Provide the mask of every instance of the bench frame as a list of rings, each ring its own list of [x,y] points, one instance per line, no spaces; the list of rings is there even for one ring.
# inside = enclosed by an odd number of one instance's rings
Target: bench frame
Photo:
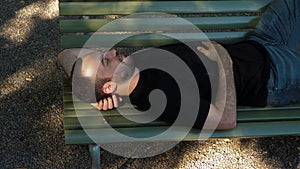
[[[262,12],[266,9],[271,0],[234,0],[232,1],[222,0],[176,1],[105,1],[89,0],[92,2],[81,2],[81,0],[60,0],[60,17],[61,49],[70,48],[82,47],[89,38],[93,32],[97,31],[99,27],[114,20],[114,17],[122,16],[132,14],[139,12],[164,12],[178,15],[191,22],[200,29],[212,40],[224,43],[231,42],[235,42],[244,39],[247,35],[256,25]],[[283,107],[267,107],[263,108],[243,107],[238,107],[237,120],[237,126],[235,129],[226,131],[215,131],[210,138],[252,137],[261,137],[283,135],[300,135],[300,105],[290,105]],[[121,140],[107,133],[105,128],[103,128],[93,121],[93,114],[96,110],[88,104],[81,101],[73,97],[70,82],[66,81],[64,84],[64,123],[66,144],[88,144],[92,159],[92,168],[100,168],[100,146],[94,143],[92,139],[86,134],[82,127],[97,131],[95,135],[101,143],[126,142],[129,140]],[[132,124],[128,124],[122,121],[116,121],[111,123],[126,133],[140,135],[145,135],[145,133],[155,130],[159,133],[169,127],[159,122],[144,126]],[[166,40],[159,36],[153,36],[150,34],[145,34],[135,39],[131,39],[119,44],[122,47],[157,46],[174,42]],[[199,139],[199,132],[193,128],[183,141],[193,141]],[[111,32],[111,34],[99,35],[99,39],[113,39],[117,36]],[[145,20],[134,29],[138,30],[152,22]],[[83,117],[91,121],[87,124],[83,124],[79,122],[78,117]],[[106,114],[104,112],[105,119],[115,115],[113,111]],[[152,141],[173,141],[169,138],[163,138],[160,140],[149,140]],[[75,111],[74,104],[80,104],[80,111]],[[194,36],[191,32],[186,32],[185,36],[190,38]],[[159,29],[163,26],[159,25],[153,31],[169,31]],[[173,22],[161,22],[172,26]],[[150,18],[154,20],[164,20],[161,18]]]

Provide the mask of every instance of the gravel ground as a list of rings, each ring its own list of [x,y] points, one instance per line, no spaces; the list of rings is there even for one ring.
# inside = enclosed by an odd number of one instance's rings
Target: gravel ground
[[[60,50],[59,41],[58,0],[1,0],[0,5],[0,61],[0,130],[1,134],[0,147],[0,168],[7,169],[25,168],[32,169],[59,168],[77,169],[90,168],[90,159],[87,146],[83,145],[68,146],[64,144],[64,137],[62,119],[63,119],[62,82],[66,77],[55,59]],[[276,137],[249,139],[220,139],[210,140],[204,143],[194,142],[182,142],[172,149],[165,153],[154,157],[141,159],[130,159],[114,155],[102,150],[101,156],[102,160],[102,168],[292,168],[300,168],[300,136],[291,136],[289,137]]]

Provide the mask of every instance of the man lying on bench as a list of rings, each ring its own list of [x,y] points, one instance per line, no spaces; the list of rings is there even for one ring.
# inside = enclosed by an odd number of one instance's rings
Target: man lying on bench
[[[166,103],[162,103],[164,112],[151,111],[151,113],[159,113],[158,119],[173,123],[176,119],[183,106],[191,107],[187,110],[198,110],[192,125],[196,128],[211,128],[210,124],[218,123],[217,129],[230,129],[236,126],[236,106],[250,106],[285,105],[300,101],[300,71],[296,70],[300,68],[300,2],[296,0],[278,0],[273,2],[269,8],[263,15],[254,32],[244,41],[233,44],[223,44],[204,42],[196,42],[192,44],[180,43],[142,50],[134,53],[127,57],[113,49],[103,52],[90,49],[67,49],[60,53],[58,59],[68,75],[73,78],[72,91],[79,98],[90,103],[100,110],[106,110],[117,108],[121,102],[125,102],[125,96],[129,96],[131,104],[135,105],[139,110],[144,111],[152,110],[152,103],[153,99],[149,101],[149,95],[154,89],[159,89],[164,92]],[[156,69],[147,69],[140,72],[139,63],[144,62],[138,59],[148,57],[154,60],[159,59],[159,55],[166,55],[170,53],[182,60],[190,69],[199,89],[194,91],[193,84],[189,89],[189,75],[180,74],[181,78],[187,77],[186,85],[184,89],[188,96],[190,104],[182,105],[182,98],[186,98],[182,93],[182,88],[168,72]],[[213,85],[210,80],[211,76],[219,76],[210,73],[204,63],[199,59],[199,55],[206,56],[207,60],[215,61],[214,49],[219,56],[225,74],[226,86],[225,93],[223,100],[218,100],[212,93],[212,86],[220,87],[222,80]],[[186,120],[182,119],[182,123],[191,123],[189,112],[184,110],[187,114]],[[157,104],[165,99],[157,99]],[[91,88],[95,92],[88,92]]]

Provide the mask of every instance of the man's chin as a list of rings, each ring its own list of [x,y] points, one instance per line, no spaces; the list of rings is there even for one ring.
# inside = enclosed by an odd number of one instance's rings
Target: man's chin
[[[135,71],[135,67],[133,63],[134,62],[121,62],[120,64],[114,73],[112,80],[113,81],[120,84],[123,83],[128,82],[126,81],[130,80],[133,75]]]
[[[128,82],[131,78],[133,75],[134,71],[129,71],[131,72],[122,72],[123,75],[122,76],[118,75],[114,76],[112,80],[114,82],[118,84],[122,84]]]
[[[129,65],[123,62],[122,61],[119,67],[118,65],[118,67],[114,73],[112,79],[114,82],[119,83],[123,83],[129,80],[134,73],[135,68],[131,65]]]

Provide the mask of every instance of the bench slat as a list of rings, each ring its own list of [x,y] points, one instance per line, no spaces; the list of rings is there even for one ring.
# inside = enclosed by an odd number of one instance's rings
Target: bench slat
[[[251,112],[252,111],[246,112],[238,112],[238,118],[237,122],[239,123],[256,122],[260,122],[283,121],[287,121],[300,120],[300,116],[299,109],[298,110],[280,111],[274,111],[276,110],[271,111]],[[64,121],[64,125],[66,129],[78,129],[83,127],[84,128],[102,128],[106,127],[106,122],[101,120],[101,116],[86,116],[84,117],[80,117],[80,123],[77,118],[78,117],[65,117]],[[168,125],[167,123],[160,121],[154,121],[146,124],[138,123],[131,122],[119,116],[105,116],[106,121],[108,121],[111,126],[114,127],[127,127],[150,126],[161,126]],[[131,115],[131,117],[135,116],[136,115]]]
[[[240,123],[235,129],[226,131],[216,131],[212,134],[211,138],[219,138],[242,137],[258,137],[263,136],[290,135],[298,135],[300,132],[300,125],[299,121],[284,121],[280,122],[267,122],[269,123],[262,122],[244,123]],[[86,132],[92,135],[92,137],[99,141],[99,143],[107,143],[128,142],[133,141],[123,137],[122,141],[118,136],[112,134],[110,129],[89,129],[87,130],[65,130],[65,134],[66,144],[89,144],[94,143],[91,139],[86,133]],[[146,138],[145,141],[174,141],[178,140],[178,136],[182,135],[184,130],[179,128],[174,132],[168,132],[168,135],[157,138],[152,138],[148,136],[154,136],[164,131],[169,127],[166,126],[164,127],[148,127],[126,128],[122,128],[118,129],[119,132],[124,133],[129,136],[140,138]],[[197,129],[193,129],[187,136],[183,141],[192,141],[199,140],[199,134]]]
[[[100,112],[92,107],[91,109],[87,109],[75,110],[74,109],[64,110],[64,126],[68,129],[76,129],[81,128],[82,125],[85,128],[98,128],[105,127],[102,123],[107,123],[101,117],[105,117],[106,121],[110,123],[113,127],[144,126],[148,125],[152,126],[153,124],[158,125],[168,125],[164,122],[156,121],[152,123],[146,124],[139,124],[131,122],[121,117],[119,113],[115,110],[105,111]],[[300,120],[300,105],[292,107],[281,107],[281,109],[263,108],[259,110],[253,108],[253,110],[249,109],[246,111],[242,111],[238,110],[237,115],[237,123],[255,122],[284,121],[290,120],[291,121],[296,120]],[[141,114],[137,112],[133,112],[131,108],[121,108],[122,113],[132,117],[133,116],[141,116]],[[77,117],[80,117],[80,123],[77,118]]]
[[[94,108],[92,109],[76,109],[76,112],[74,109],[64,110],[64,117],[67,118],[87,117],[101,116],[106,117],[111,116],[109,117],[120,116],[120,113],[113,109],[114,110],[106,111],[100,111]],[[144,115],[144,113],[143,113],[132,111],[132,108],[124,108],[123,106],[118,109],[123,112],[122,113],[122,114],[131,116],[132,115]]]
[[[277,118],[281,119],[282,118],[286,120],[285,118],[290,119],[300,119],[300,105],[290,105],[292,106],[273,107],[269,107],[257,109],[256,107],[250,108],[245,111],[240,107],[238,107],[238,120],[243,121],[253,120],[253,118],[265,118],[261,120],[266,120],[271,118]],[[73,117],[104,116],[117,116],[121,115],[116,111],[114,110],[108,111],[102,111],[100,112],[94,108],[88,105],[87,105],[85,109],[84,108],[78,109],[75,110],[71,103],[67,103],[67,107],[71,107],[69,109],[67,108],[64,109],[64,117],[72,118]],[[122,107],[118,108],[122,111],[123,114],[130,115],[140,115],[141,113],[130,111],[133,109],[131,108],[122,106]]]
[[[192,17],[186,18],[180,23],[181,19],[177,18],[122,18],[117,22],[113,22],[113,28],[111,25],[109,31],[117,31],[115,32],[124,31],[174,31],[174,28],[177,32],[178,30],[187,31],[195,29],[193,28],[190,23],[196,26],[201,30],[208,29],[247,29],[255,27],[260,17],[254,16],[228,16],[226,17],[202,17],[198,18]],[[103,26],[108,23],[113,21],[113,19],[91,19],[87,20],[60,20],[60,33],[68,33],[85,32],[83,33],[91,32],[95,32],[99,30]]]
[[[165,122],[159,121],[155,121],[147,123],[135,123],[119,116],[111,116],[105,117],[105,121],[101,116],[92,116],[88,117],[82,117],[78,119],[76,118],[65,118],[64,121],[64,125],[65,129],[80,129],[82,128],[87,129],[108,128],[107,124],[108,124],[112,127],[116,128],[137,127],[159,126],[164,126],[169,125]],[[138,117],[140,116],[136,116],[134,117]]]
[[[128,2],[60,2],[60,6],[59,13],[60,11],[60,16],[65,15],[94,15],[117,14],[130,14],[144,12],[150,12],[177,13],[213,13],[236,12],[254,12],[261,11],[268,5],[271,0],[254,0],[234,1],[229,1],[223,0],[225,1],[165,1],[143,2],[134,1]]]
[[[61,48],[70,48],[83,47],[83,46],[91,48],[97,48],[100,43],[102,47],[112,47],[110,45],[120,41],[120,39],[127,39],[121,42],[116,46],[127,46],[127,47],[131,46],[135,47],[152,46],[160,46],[173,43],[179,43],[175,39],[171,39],[163,36],[159,34],[141,34],[137,36],[131,37],[134,34],[104,34],[100,35],[94,35],[92,39],[88,39],[92,36],[88,35],[61,35]],[[211,40],[216,41],[223,43],[233,42],[238,41],[244,39],[246,32],[209,32],[204,34]],[[199,40],[201,36],[204,39],[208,39],[203,37],[203,34],[197,33],[170,33],[167,35],[177,37],[182,40],[187,41],[192,41]],[[89,40],[89,46],[84,44]]]

